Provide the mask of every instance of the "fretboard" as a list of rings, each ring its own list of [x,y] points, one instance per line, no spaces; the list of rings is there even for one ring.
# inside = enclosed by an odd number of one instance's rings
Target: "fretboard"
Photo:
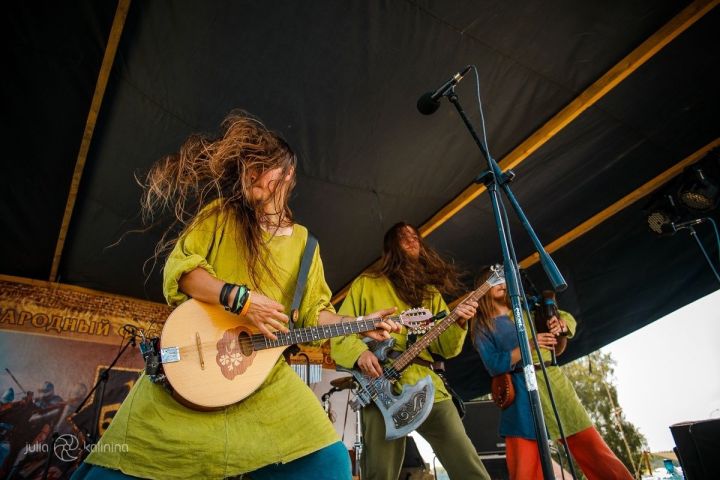
[[[420,339],[398,357],[392,364],[392,369],[399,372],[412,362],[412,360],[422,352],[430,343],[436,339],[451,325],[458,319],[458,314],[454,311],[437,324]],[[485,282],[477,289],[468,295],[469,296],[463,301],[472,300],[476,301],[486,294],[491,287],[490,283]]]
[[[252,335],[252,343],[255,350],[265,349],[304,343],[341,336],[366,332],[375,330],[375,324],[379,318],[364,318],[361,320],[354,319],[350,321],[304,328],[292,329],[288,333],[274,332],[277,337],[277,340],[270,339],[261,334]],[[384,318],[399,322],[400,315]]]

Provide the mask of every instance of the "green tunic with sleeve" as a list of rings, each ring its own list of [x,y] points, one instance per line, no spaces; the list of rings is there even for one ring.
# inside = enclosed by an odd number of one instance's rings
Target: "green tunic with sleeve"
[[[570,381],[559,366],[547,366],[546,368],[552,389],[553,396],[562,424],[565,435],[570,436],[592,426],[592,422],[575,391]],[[561,438],[550,400],[547,387],[542,370],[536,370],[536,376],[538,383],[538,389],[545,421],[550,438],[556,440]],[[567,312],[559,311],[559,317],[566,322],[569,331],[568,340],[574,336],[577,323],[573,316]],[[546,349],[540,349],[543,360],[546,364],[550,363],[552,356],[550,351]],[[539,363],[537,352],[533,349],[532,353],[534,364]],[[527,333],[531,331],[526,318],[525,323]]]
[[[383,276],[362,275],[352,283],[348,294],[339,310],[338,314],[355,317],[370,314],[376,311],[388,308],[397,307],[399,313],[412,307],[399,298],[390,280]],[[459,355],[468,329],[453,324],[417,356],[430,362],[434,361],[429,352],[448,358]],[[358,358],[368,347],[357,334],[331,339],[331,355],[337,364],[346,368],[353,368]],[[430,368],[413,363],[402,371],[400,380],[395,385],[396,393],[399,393],[403,385],[412,385],[428,375],[431,376],[435,389],[434,402],[449,400],[451,397],[440,378]],[[437,290],[433,288],[434,292],[431,298],[424,300],[422,306],[436,314],[443,310],[448,311],[448,307]],[[404,326],[399,334],[390,334],[396,340],[392,350],[403,352],[407,347],[407,329]]]
[[[162,479],[213,478],[218,479],[252,471],[269,464],[289,462],[321,449],[340,440],[314,394],[281,356],[260,388],[241,402],[217,411],[201,412],[189,409],[176,402],[164,388],[153,383],[144,375],[137,381],[98,444],[86,459],[88,463],[118,470],[133,476]],[[237,241],[235,217],[216,212],[199,221],[177,243],[166,264],[164,272],[164,292],[169,303],[175,306],[188,298],[177,289],[180,276],[199,267],[226,282],[247,285],[280,302],[289,311],[302,256],[308,235],[307,228],[295,224],[291,235],[279,236],[265,235],[277,285],[267,277],[253,285],[246,267],[245,250]],[[319,311],[332,309],[329,290],[324,277],[323,266],[317,249],[314,256],[300,308],[298,327],[317,326]]]

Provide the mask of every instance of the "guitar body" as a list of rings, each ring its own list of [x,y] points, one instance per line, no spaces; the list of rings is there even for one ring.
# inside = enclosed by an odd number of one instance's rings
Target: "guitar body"
[[[351,402],[352,409],[356,410],[374,402],[380,411],[384,420],[387,440],[393,440],[407,435],[421,425],[430,413],[434,399],[434,386],[429,375],[425,377],[413,385],[406,385],[398,396],[394,393],[392,383],[384,376],[374,379],[370,378],[355,370],[337,367],[337,370],[346,372],[352,375],[358,384],[356,399]]]
[[[434,400],[434,385],[429,375],[421,379],[413,385],[405,385],[400,394],[394,394],[392,382],[384,375],[376,379],[368,377],[356,370],[337,367],[338,370],[350,373],[358,384],[356,399],[351,404],[354,410],[368,405],[372,400],[381,412],[385,424],[386,440],[392,440],[403,437],[415,430],[423,423],[431,411]],[[370,342],[371,349],[381,362],[385,361],[395,341],[391,338],[382,342]]]
[[[249,340],[251,335],[261,333],[253,325],[242,317],[225,311],[222,307],[203,303],[191,299],[178,306],[166,321],[161,336],[160,344],[163,354],[163,370],[179,402],[190,408],[201,410],[217,409],[240,401],[252,394],[265,380],[287,346],[255,350]]]
[[[398,379],[401,372],[433,341],[458,319],[458,312],[454,311],[426,331],[425,335],[410,346],[387,366],[383,367],[383,374],[378,378],[370,378],[355,370],[338,367],[338,370],[350,373],[358,385],[355,398],[351,403],[352,408],[356,411],[372,402],[376,404],[384,418],[386,430],[386,439],[391,440],[399,438],[416,429],[429,416],[434,400],[434,387],[430,374],[413,385],[406,385],[398,396],[392,390],[392,379]],[[465,299],[476,301],[488,292],[492,286],[504,282],[504,272],[502,266],[494,266],[492,270],[492,274],[485,283],[469,294]],[[395,340],[390,339],[369,347],[382,363],[386,358]],[[421,321],[416,324],[421,327]]]
[[[277,340],[269,340],[250,322],[243,317],[227,312],[221,306],[208,304],[191,299],[176,308],[166,320],[160,338],[160,359],[165,377],[172,387],[175,398],[185,406],[199,410],[213,410],[241,401],[250,395],[261,386],[284,351],[291,345],[375,330],[376,318],[359,318],[352,321],[294,329],[286,333],[276,332]],[[434,316],[425,309],[412,309],[390,319],[421,324]]]
[[[378,359],[381,365],[382,364],[389,359],[389,353],[392,349],[395,343],[395,339],[392,337],[386,340],[382,341],[377,341],[368,337],[362,341],[364,341],[367,343],[368,347],[372,352]]]

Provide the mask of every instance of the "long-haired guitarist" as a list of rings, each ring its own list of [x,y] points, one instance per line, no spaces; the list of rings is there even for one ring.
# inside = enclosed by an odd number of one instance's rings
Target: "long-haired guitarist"
[[[221,306],[248,319],[264,336],[275,341],[274,331],[288,332],[287,309],[290,305],[309,231],[294,222],[287,202],[295,183],[296,158],[288,143],[246,112],[234,111],[225,118],[219,137],[192,135],[178,152],[160,161],[149,171],[143,201],[144,213],[151,215],[165,208],[176,215],[171,231],[182,231],[178,239],[163,238],[156,253],[171,250],[164,269],[164,292],[169,304],[177,305],[189,298]],[[143,375],[128,395],[101,440],[79,471],[76,478],[225,478],[251,472],[251,478],[350,479],[349,455],[312,391],[298,377],[281,356],[259,388],[241,402],[216,411],[200,412],[181,406],[166,389]],[[297,320],[297,327],[333,324],[342,318],[334,313],[319,251],[315,250]],[[379,341],[388,337],[388,332],[400,330],[396,324],[379,320],[392,309],[376,312],[378,329],[368,334]],[[225,368],[240,367],[241,357],[223,359]]]
[[[377,269],[361,276],[352,283],[348,294],[338,313],[355,317],[375,310],[377,305],[394,305],[400,310],[423,306],[435,314],[449,310],[440,292],[449,294],[462,292],[457,269],[424,243],[415,228],[406,223],[397,223],[385,235],[381,263]],[[466,321],[475,314],[477,302],[460,303],[456,309],[460,319],[446,330],[416,357],[415,361],[403,370],[396,386],[398,392],[404,385],[413,385],[430,374],[434,386],[435,398],[429,415],[417,430],[430,444],[452,479],[486,479],[490,478],[465,431],[460,416],[442,380],[432,369],[433,361],[431,353],[450,358],[460,353],[467,331]],[[362,415],[364,446],[361,466],[364,479],[397,479],[401,470],[405,448],[405,437],[386,441],[386,425],[379,410],[373,403],[363,408]],[[377,357],[359,337],[352,335],[331,340],[332,355],[337,364],[346,368],[357,368],[367,376],[376,377],[384,373]],[[393,335],[395,352],[404,352],[413,340],[404,326],[400,333]]]

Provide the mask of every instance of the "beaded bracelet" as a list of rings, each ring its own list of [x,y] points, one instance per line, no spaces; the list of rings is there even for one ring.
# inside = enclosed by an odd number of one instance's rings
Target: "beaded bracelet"
[[[249,297],[250,290],[248,289],[246,285],[239,285],[232,307],[228,310],[233,313],[237,314],[242,311],[246,304]]]
[[[238,309],[238,305],[242,296],[243,291],[243,287],[239,285],[237,286],[237,291],[234,298],[229,306],[229,311],[232,313],[237,313]]]
[[[249,296],[249,291],[248,289],[247,297],[244,302],[244,304],[241,310],[239,315],[242,316],[246,315],[247,312],[251,303]]]

